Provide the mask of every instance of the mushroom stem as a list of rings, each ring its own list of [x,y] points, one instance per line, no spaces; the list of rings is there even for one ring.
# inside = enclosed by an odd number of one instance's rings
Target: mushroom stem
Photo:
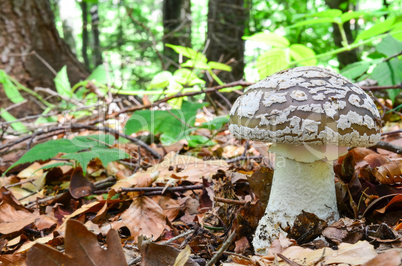
[[[332,161],[317,160],[311,163],[305,163],[296,161],[280,155],[276,156],[275,168],[270,196],[266,211],[257,228],[253,241],[253,245],[256,253],[266,254],[266,250],[275,239],[279,237],[279,233],[287,234],[282,230],[293,225],[295,219],[303,210],[307,212],[313,213],[328,223],[331,223],[339,218],[336,202],[336,197],[334,181],[334,174]]]

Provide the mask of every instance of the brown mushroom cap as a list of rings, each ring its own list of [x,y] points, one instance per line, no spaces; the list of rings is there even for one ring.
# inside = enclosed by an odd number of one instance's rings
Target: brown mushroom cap
[[[379,113],[372,99],[360,88],[341,75],[327,69],[318,67],[299,67],[279,72],[253,85],[240,97],[235,102],[230,113],[229,130],[235,137],[260,141],[296,145],[308,144],[315,145],[333,145],[351,147],[366,147],[375,145],[380,139],[379,123],[380,119]]]

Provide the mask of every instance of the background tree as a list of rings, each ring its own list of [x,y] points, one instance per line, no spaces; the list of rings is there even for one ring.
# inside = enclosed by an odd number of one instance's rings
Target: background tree
[[[50,7],[49,0],[34,0],[16,1],[0,0],[0,7],[0,49],[1,53],[0,68],[24,85],[33,88],[37,86],[52,88],[54,84],[53,80],[57,72],[65,65],[67,66],[68,75],[71,82],[75,83],[87,77],[88,72],[76,58],[66,43],[60,37],[55,25],[53,13]],[[0,106],[4,106],[9,104],[4,95],[3,88],[0,92],[1,101]],[[22,106],[19,112],[24,112],[30,108]]]
[[[163,26],[164,30],[163,43],[164,45],[163,52],[167,60],[165,68],[173,71],[178,67],[173,64],[178,62],[178,55],[170,48],[165,46],[165,44],[170,44],[183,46],[187,47],[191,47],[191,4],[190,0],[163,0]]]
[[[356,49],[351,49],[353,50],[343,52],[338,54],[337,53],[337,57],[339,62],[339,68],[341,69],[350,64],[358,61],[358,58]],[[343,13],[348,11],[351,4],[349,0],[325,0],[326,4],[333,9],[340,9]],[[333,24],[333,36],[336,46],[342,47],[342,38],[340,30],[337,24]],[[349,20],[342,26],[349,44],[353,43],[354,39]],[[352,5],[353,9],[356,8]]]
[[[249,13],[250,1],[246,0],[209,0],[208,9],[208,23],[207,46],[206,55],[208,60],[226,63],[230,60],[234,60],[231,64],[233,68],[232,72],[222,72],[217,75],[223,82],[229,82],[242,79],[244,75],[244,57],[245,43],[242,38],[249,18]]]

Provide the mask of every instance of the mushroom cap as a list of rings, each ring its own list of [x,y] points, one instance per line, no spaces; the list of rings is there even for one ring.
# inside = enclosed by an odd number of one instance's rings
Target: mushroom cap
[[[230,113],[229,130],[235,137],[266,142],[271,142],[280,144],[303,145],[333,145],[349,147],[366,147],[375,145],[380,139],[379,113],[372,99],[359,87],[341,75],[324,68],[307,66],[309,67],[298,67],[278,72],[269,77],[254,84],[241,96],[235,102]]]

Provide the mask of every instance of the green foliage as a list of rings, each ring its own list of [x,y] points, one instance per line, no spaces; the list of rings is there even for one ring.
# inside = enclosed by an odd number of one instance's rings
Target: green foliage
[[[369,78],[376,80],[380,86],[387,86],[401,84],[402,82],[402,62],[398,57],[402,52],[402,42],[394,38],[390,35],[389,35],[383,39],[376,47],[376,51],[373,55],[374,59],[357,62],[349,65],[341,70],[341,74],[350,79],[355,80],[359,80]],[[387,91],[391,100],[394,102],[396,97],[401,93],[402,89],[389,89]],[[368,71],[372,68],[372,71]]]
[[[12,168],[18,165],[31,162],[51,159],[60,153],[64,153],[62,158],[75,160],[79,164],[81,165],[85,174],[87,166],[92,159],[99,158],[105,167],[109,162],[127,158],[129,158],[128,154],[120,150],[111,148],[114,143],[115,139],[112,135],[106,134],[97,134],[99,135],[77,136],[72,139],[58,139],[39,144],[35,146],[27,152],[4,173],[5,174]]]
[[[10,122],[11,122],[11,127],[15,130],[20,133],[23,133],[28,132],[27,127],[26,129],[25,125],[18,121],[17,120],[17,119],[6,110],[3,108],[1,108],[0,111],[0,115],[5,121]]]
[[[21,95],[16,85],[13,81],[10,76],[6,74],[4,70],[0,69],[0,84],[2,84],[2,86],[8,99],[14,103],[19,103],[23,101],[24,101],[24,99]]]
[[[263,53],[258,57],[257,62],[257,67],[260,78],[260,80],[274,73],[284,69],[288,68],[292,62],[296,62],[307,58],[299,64],[305,66],[313,65],[313,66],[317,64],[317,60],[314,58],[315,52],[310,48],[304,45],[300,44],[294,44],[290,45],[290,43],[285,37],[272,33],[258,33],[254,35],[249,37],[245,37],[245,39],[252,41],[260,42],[270,47],[269,50]]]
[[[59,95],[66,97],[73,97],[73,95],[71,87],[67,74],[67,67],[65,66],[64,65],[60,71],[59,71],[54,79],[56,89]]]
[[[149,131],[151,134],[156,135],[160,134],[160,141],[165,144],[170,144],[182,139],[188,135],[188,129],[194,125],[197,110],[206,105],[203,103],[193,103],[184,101],[182,105],[181,109],[162,110],[143,110],[135,112],[126,123],[125,132],[127,135],[141,131]]]

